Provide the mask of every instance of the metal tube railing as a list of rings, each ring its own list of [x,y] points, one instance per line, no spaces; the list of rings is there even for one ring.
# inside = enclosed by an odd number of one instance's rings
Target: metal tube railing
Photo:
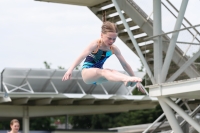
[[[165,35],[177,32],[185,30],[196,27],[200,26],[200,24],[196,25],[193,26],[189,27],[188,27],[178,30],[176,30],[168,32],[158,35],[145,38],[143,39],[145,40],[149,40],[156,37]]]

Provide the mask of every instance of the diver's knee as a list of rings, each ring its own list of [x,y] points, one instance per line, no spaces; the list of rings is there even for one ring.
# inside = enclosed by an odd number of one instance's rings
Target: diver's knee
[[[100,71],[102,77],[105,77],[113,71],[110,69],[101,69],[101,73]]]

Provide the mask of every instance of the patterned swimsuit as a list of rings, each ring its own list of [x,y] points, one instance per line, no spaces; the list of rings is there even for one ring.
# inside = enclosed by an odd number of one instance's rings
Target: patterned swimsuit
[[[95,53],[90,53],[86,58],[83,64],[82,69],[87,68],[98,68],[103,69],[103,65],[106,60],[112,55],[112,50],[106,51],[105,51],[98,49],[99,50]]]

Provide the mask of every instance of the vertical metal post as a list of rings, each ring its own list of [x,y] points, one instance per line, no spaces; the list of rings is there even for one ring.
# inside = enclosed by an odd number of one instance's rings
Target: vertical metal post
[[[166,78],[168,72],[172,57],[173,57],[173,54],[175,49],[176,43],[179,33],[180,32],[174,32],[172,35],[168,49],[166,55],[165,60],[163,66],[161,76],[162,74],[162,81],[160,82],[165,82]],[[182,2],[179,14],[175,25],[174,30],[179,30],[181,26],[183,18],[184,18],[184,16],[188,2],[188,0],[182,0]]]
[[[23,121],[22,119],[23,123],[23,133],[29,133],[29,110],[28,106],[24,106],[26,107],[23,107]]]
[[[1,92],[3,92],[3,74],[5,69],[3,69],[3,71],[1,73]]]
[[[132,42],[141,60],[144,65],[144,67],[145,67],[150,78],[153,84],[155,84],[155,80],[147,63],[137,43],[134,37],[133,36],[132,32],[131,32],[129,27],[123,15],[122,14],[121,9],[120,9],[118,4],[116,0],[112,0],[113,3],[122,21],[124,25],[124,27],[125,27]]]
[[[176,133],[183,133],[183,132],[176,118],[175,117],[175,116],[171,108],[164,102],[163,97],[158,97],[159,102],[168,120],[170,125],[171,126],[173,131]]]
[[[154,75],[156,82],[157,83],[161,83],[161,77],[162,63],[163,54],[162,53],[162,36],[159,36],[154,39]],[[158,35],[162,33],[162,26],[161,13],[162,15],[161,10],[161,0],[153,0],[153,13],[154,11],[153,20],[153,36]]]

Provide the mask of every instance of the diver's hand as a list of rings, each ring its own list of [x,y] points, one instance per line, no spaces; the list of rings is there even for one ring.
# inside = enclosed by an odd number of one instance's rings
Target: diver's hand
[[[64,75],[62,79],[62,81],[69,80],[71,78],[72,72],[68,71],[67,71]]]

